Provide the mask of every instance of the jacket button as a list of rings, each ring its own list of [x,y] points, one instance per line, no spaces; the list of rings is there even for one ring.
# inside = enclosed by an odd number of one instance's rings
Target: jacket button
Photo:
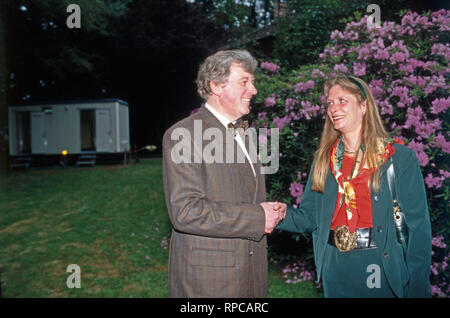
[[[376,201],[378,201],[378,196],[376,194],[374,197],[375,202]]]
[[[387,252],[384,252],[383,255],[384,258],[388,258],[388,256],[389,256]]]
[[[377,232],[381,233],[382,231],[382,226],[378,226],[377,228]]]
[[[253,255],[253,251],[250,251],[249,254],[251,257]]]

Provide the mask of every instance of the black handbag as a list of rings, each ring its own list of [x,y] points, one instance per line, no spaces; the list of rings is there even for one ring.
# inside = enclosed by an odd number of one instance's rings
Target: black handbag
[[[388,184],[391,194],[393,201],[393,214],[396,231],[397,241],[402,245],[404,257],[406,262],[406,255],[409,236],[409,231],[407,225],[405,221],[405,215],[401,208],[398,198],[396,189],[395,180],[395,174],[393,160],[391,156],[389,159],[390,164],[387,170],[387,174]]]

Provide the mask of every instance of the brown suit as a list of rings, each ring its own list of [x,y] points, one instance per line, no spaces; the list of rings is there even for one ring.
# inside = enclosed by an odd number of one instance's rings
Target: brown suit
[[[259,203],[265,201],[265,187],[264,176],[260,174],[260,163],[254,164],[256,179],[248,161],[244,163],[226,163],[225,158],[226,149],[225,144],[226,134],[231,134],[212,113],[203,106],[197,113],[177,123],[166,131],[163,138],[163,179],[167,208],[173,227],[170,246],[169,277],[169,297],[267,297],[267,245],[264,233],[265,225],[265,213]],[[185,127],[191,134],[190,144],[193,159],[194,155],[194,120],[202,120],[202,135],[207,128],[216,127],[222,132],[224,163],[188,163],[174,163],[171,156],[172,149],[180,140],[171,140],[172,133],[176,128]],[[232,137],[235,153],[242,151]],[[202,140],[202,149],[212,141]]]

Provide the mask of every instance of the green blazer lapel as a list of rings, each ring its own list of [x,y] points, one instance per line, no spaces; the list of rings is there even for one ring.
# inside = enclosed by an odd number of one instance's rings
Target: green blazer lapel
[[[391,230],[391,222],[390,218],[394,219],[392,213],[393,213],[392,198],[387,185],[387,170],[391,162],[388,159],[380,168],[380,180],[381,182],[379,191],[374,193],[373,188],[371,194],[373,217],[373,223],[375,232],[375,236],[380,253],[386,248],[387,241],[389,234]]]
[[[325,200],[323,200],[324,206],[322,210],[324,214],[321,219],[322,219],[322,224],[319,225],[319,230],[322,229],[320,236],[322,237],[323,241],[327,241],[329,236],[330,228],[333,216],[337,198],[338,191],[338,187],[336,181],[330,172],[326,180],[325,187]]]
[[[384,174],[385,175],[390,164],[390,160],[389,159],[379,168],[380,170],[380,177],[383,179]]]

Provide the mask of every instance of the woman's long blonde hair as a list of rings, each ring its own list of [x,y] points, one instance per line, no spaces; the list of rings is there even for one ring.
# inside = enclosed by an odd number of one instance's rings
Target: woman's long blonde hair
[[[362,80],[356,77],[352,77],[352,79],[358,81],[364,88],[367,99],[367,106],[366,111],[363,117],[361,135],[361,145],[363,145],[365,150],[365,160],[369,168],[376,167],[377,141],[378,137],[387,138],[388,134],[384,127],[373,96],[367,84]],[[341,134],[339,131],[335,130],[331,121],[327,114],[321,137],[319,149],[316,151],[314,168],[312,178],[312,190],[324,193],[325,181],[330,170],[330,152],[332,147]],[[354,83],[345,76],[330,78],[324,85],[324,93],[327,98],[330,90],[333,86],[338,85],[356,97],[360,104],[364,101],[363,93],[356,83]],[[373,174],[372,183],[372,189],[376,192],[379,188],[380,184],[379,169]]]

